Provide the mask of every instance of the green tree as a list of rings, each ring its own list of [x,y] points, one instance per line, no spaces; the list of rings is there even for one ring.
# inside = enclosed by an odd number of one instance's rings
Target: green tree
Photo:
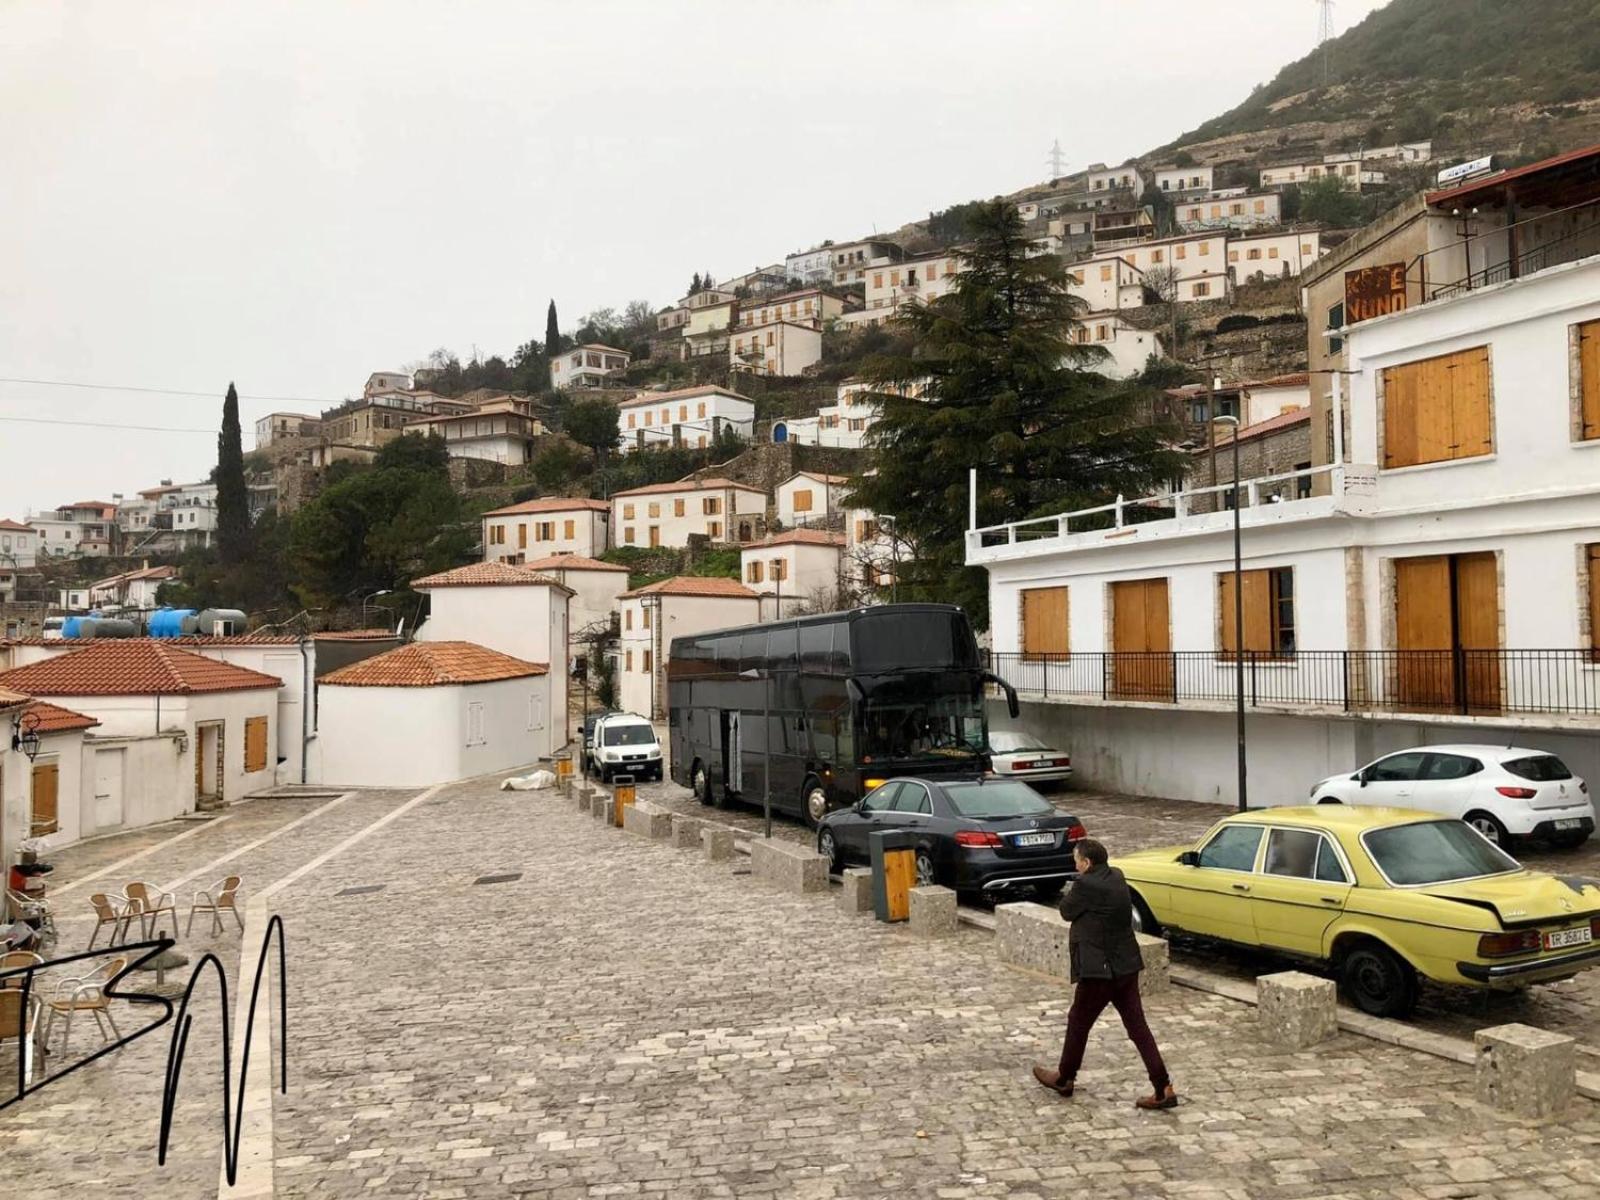
[[[1300,187],[1299,214],[1301,219],[1334,228],[1348,228],[1360,224],[1362,215],[1362,201],[1358,192],[1346,186],[1340,177],[1331,175],[1309,181]]]
[[[603,466],[609,451],[617,445],[619,437],[619,416],[615,404],[600,397],[581,397],[566,404],[562,415],[563,431],[575,442],[593,451],[597,466]]]
[[[218,441],[218,455],[215,481],[217,488],[218,550],[222,562],[229,565],[241,562],[249,556],[251,548],[248,490],[245,479],[238,395],[231,381],[224,400],[222,423]]]
[[[941,598],[962,604],[981,626],[987,623],[986,573],[963,562],[969,469],[978,470],[978,522],[991,524],[1103,503],[1121,493],[1140,495],[1177,474],[1184,456],[1167,449],[1173,432],[1144,419],[1127,394],[1095,371],[1105,352],[1075,340],[1082,303],[1071,294],[1062,261],[1055,256],[1028,256],[1028,240],[1013,205],[998,200],[978,206],[968,219],[971,241],[951,292],[928,304],[914,305],[901,319],[912,340],[911,353],[876,359],[866,373],[877,385],[881,415],[870,436],[877,453],[877,473],[860,479],[850,502],[893,518],[897,531],[916,545],[916,559],[901,569],[900,598]],[[916,398],[897,393],[920,380],[927,381]]]
[[[556,306],[553,297],[549,302],[547,310],[547,323],[545,341],[545,351],[548,356],[553,356],[560,353],[565,348],[559,328]]]
[[[546,492],[556,491],[569,487],[577,476],[588,466],[588,460],[579,446],[567,438],[548,438],[536,455],[532,463],[532,474],[541,491]]]

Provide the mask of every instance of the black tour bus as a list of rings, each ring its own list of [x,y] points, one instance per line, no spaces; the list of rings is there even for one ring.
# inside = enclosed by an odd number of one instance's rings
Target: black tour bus
[[[967,617],[957,606],[898,603],[673,638],[667,669],[672,778],[710,805],[731,798],[760,803],[769,770],[772,807],[816,823],[830,810],[851,805],[886,778],[905,775],[932,777],[970,776],[984,770],[987,744],[984,689],[989,682],[1003,689],[1014,717],[1018,703],[1011,687],[985,670]]]

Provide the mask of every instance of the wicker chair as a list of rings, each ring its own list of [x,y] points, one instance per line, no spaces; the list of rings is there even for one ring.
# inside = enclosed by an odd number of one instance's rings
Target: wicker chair
[[[236,875],[225,878],[212,886],[211,890],[195,891],[185,931],[185,937],[189,936],[194,916],[198,911],[211,914],[213,925],[213,936],[223,931],[223,923],[220,915],[223,910],[233,913],[241,933],[245,927],[237,905],[237,893],[242,879]]]
[[[93,949],[101,929],[108,924],[114,927],[108,944],[117,945],[125,935],[127,922],[129,918],[125,902],[121,904],[104,893],[95,893],[89,897],[97,918],[87,949]]]
[[[178,936],[177,915],[173,893],[159,891],[142,882],[133,882],[126,885],[124,895],[130,910],[126,915],[130,917],[137,916],[140,921],[143,936],[148,939],[158,930],[161,914],[168,913],[171,917],[174,941]]]
[[[23,992],[18,989],[0,989],[0,1046],[15,1042],[23,1059],[23,1071],[24,1088],[31,1081],[35,1046],[35,1034],[42,1005],[38,995],[29,993],[25,1005]]]
[[[51,1032],[57,1016],[65,1016],[61,1053],[67,1050],[74,1013],[88,1012],[95,1020],[104,1040],[111,1041],[113,1036],[120,1038],[105,991],[110,982],[123,971],[127,963],[126,957],[117,957],[101,964],[88,974],[77,978],[65,978],[57,982],[53,995],[44,1000],[46,1014],[41,1039],[42,1046],[48,1051]]]
[[[30,951],[11,951],[0,955],[0,988],[22,989],[27,978],[26,973],[7,976],[5,972],[16,969],[41,966],[44,960],[41,956]]]

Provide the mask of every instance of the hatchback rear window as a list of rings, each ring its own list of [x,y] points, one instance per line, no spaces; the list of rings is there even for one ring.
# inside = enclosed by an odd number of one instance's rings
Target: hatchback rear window
[[[1014,782],[987,782],[979,783],[945,785],[945,792],[958,815],[973,819],[987,819],[1026,816],[1052,815],[1055,809],[1036,792],[1025,784]]]
[[[1572,778],[1572,773],[1560,759],[1553,755],[1536,755],[1505,761],[1502,765],[1510,773],[1524,779],[1539,782],[1560,781]]]

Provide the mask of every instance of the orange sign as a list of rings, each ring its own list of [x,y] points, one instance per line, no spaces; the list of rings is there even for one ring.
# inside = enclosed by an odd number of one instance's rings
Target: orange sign
[[[1352,324],[1375,317],[1401,311],[1407,308],[1406,273],[1404,264],[1399,262],[1346,271],[1345,276],[1345,324]]]

